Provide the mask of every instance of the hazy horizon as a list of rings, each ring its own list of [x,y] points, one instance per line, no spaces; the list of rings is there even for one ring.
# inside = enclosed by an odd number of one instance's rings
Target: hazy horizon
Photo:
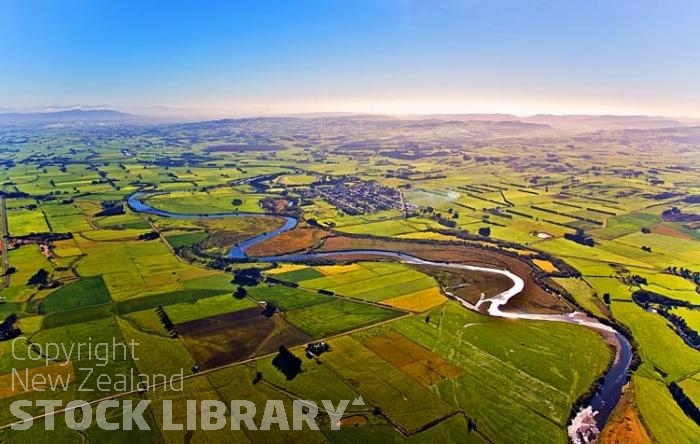
[[[519,119],[529,119],[539,117],[566,118],[586,117],[597,118],[632,118],[637,117],[653,119],[666,119],[684,122],[700,123],[700,118],[686,115],[672,115],[629,113],[586,113],[582,112],[564,113],[547,112],[525,113],[517,113],[502,111],[482,112],[478,111],[450,112],[398,112],[330,110],[290,112],[257,110],[245,111],[229,111],[225,108],[197,108],[156,106],[115,106],[106,104],[100,105],[89,105],[60,105],[25,107],[8,107],[0,106],[0,114],[48,114],[69,111],[115,111],[137,117],[168,118],[185,120],[230,119],[271,117],[312,117],[341,116],[345,117],[356,116],[381,116],[402,119],[426,118],[448,116],[472,116],[477,117],[492,116],[513,117]]]

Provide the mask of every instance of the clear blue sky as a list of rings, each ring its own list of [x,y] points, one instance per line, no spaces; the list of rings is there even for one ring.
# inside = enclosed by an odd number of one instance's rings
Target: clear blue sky
[[[321,111],[443,112],[578,112],[647,113],[700,116],[700,1],[595,0],[515,1],[481,0],[419,0],[221,1],[0,0],[0,107],[79,104],[133,106],[216,107],[227,110],[272,112]]]

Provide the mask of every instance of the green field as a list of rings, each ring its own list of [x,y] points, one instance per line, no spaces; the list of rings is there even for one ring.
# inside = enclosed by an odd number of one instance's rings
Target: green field
[[[285,313],[285,319],[315,338],[321,338],[333,335],[356,328],[362,327],[390,319],[401,315],[401,312],[368,304],[339,299],[334,299],[329,301],[291,310]]]
[[[117,308],[120,313],[125,314],[155,308],[160,306],[178,303],[194,303],[201,299],[213,297],[221,294],[221,290],[215,289],[193,289],[189,290],[179,290],[171,292],[158,294],[122,301],[117,303]]]
[[[197,243],[202,241],[208,237],[207,233],[203,232],[194,232],[190,233],[171,235],[165,237],[167,241],[173,248],[177,248],[185,246],[190,246]]]
[[[248,291],[249,296],[260,302],[267,302],[272,303],[284,310],[292,310],[298,308],[329,301],[329,296],[319,294],[316,292],[279,285],[273,285],[271,286],[260,286],[249,288]]]
[[[438,287],[435,279],[411,268],[402,264],[375,262],[358,263],[359,267],[335,271],[327,275],[313,268],[308,268],[275,275],[277,279],[299,283],[300,287],[316,290],[321,289],[331,291],[338,295],[346,296],[358,299],[375,302],[413,293],[430,288]]]
[[[152,196],[147,199],[148,204],[162,210],[176,213],[197,214],[208,214],[238,212],[245,212],[258,213],[263,211],[259,204],[260,200],[268,196],[261,194],[243,194],[224,189],[220,189],[208,193],[190,192],[181,192],[177,191],[165,194],[159,194]],[[240,205],[233,205],[234,198],[243,201]]]
[[[39,304],[39,312],[44,313],[61,312],[83,307],[106,304],[111,301],[110,295],[101,276],[94,276],[96,277],[85,278],[70,284],[52,293]]]
[[[194,320],[236,311],[257,306],[251,300],[247,299],[237,299],[230,294],[223,295],[196,299],[195,301],[168,305],[166,311],[171,320],[176,324]]]

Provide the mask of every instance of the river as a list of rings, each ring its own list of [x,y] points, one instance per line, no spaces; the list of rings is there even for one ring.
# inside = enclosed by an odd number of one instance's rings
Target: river
[[[253,216],[282,218],[286,221],[281,227],[265,233],[258,235],[239,243],[229,251],[228,257],[232,259],[244,259],[247,257],[245,253],[250,247],[294,228],[298,223],[297,219],[286,216],[272,216],[261,213],[233,212],[198,214],[192,214],[174,213],[154,208],[147,204],[141,199],[149,196],[149,194],[143,193],[137,193],[130,195],[127,201],[130,208],[135,212],[151,214],[163,217],[182,219],[218,218],[237,217],[248,217]]]
[[[256,260],[271,262],[298,262],[318,258],[328,258],[352,255],[361,255],[391,257],[408,264],[436,266],[501,275],[510,279],[513,283],[512,287],[492,297],[484,297],[475,305],[454,295],[450,295],[463,306],[471,310],[482,311],[482,306],[488,305],[486,312],[491,316],[504,318],[573,323],[597,330],[611,342],[616,350],[616,357],[604,377],[602,383],[586,407],[580,409],[569,427],[569,436],[572,442],[583,442],[582,436],[594,420],[595,424],[594,434],[603,429],[608,419],[618,402],[627,379],[627,372],[632,362],[632,350],[629,341],[616,330],[581,312],[575,312],[561,315],[539,314],[508,311],[503,310],[511,298],[520,293],[524,287],[524,281],[517,275],[506,269],[483,267],[458,263],[428,261],[408,254],[393,251],[358,249],[331,252],[303,253],[257,258]],[[132,211],[166,217],[183,219],[257,216],[282,217],[286,220],[284,225],[270,232],[255,236],[240,243],[229,252],[228,257],[234,259],[243,259],[247,257],[245,251],[252,246],[292,229],[297,225],[297,219],[286,216],[272,216],[259,213],[243,213],[239,212],[204,214],[187,214],[173,213],[153,208],[140,199],[148,194],[136,193],[128,197],[128,204]]]

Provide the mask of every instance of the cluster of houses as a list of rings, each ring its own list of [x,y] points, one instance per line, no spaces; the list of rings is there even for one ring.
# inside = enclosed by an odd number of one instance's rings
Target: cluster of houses
[[[303,199],[321,198],[334,206],[347,215],[359,215],[395,209],[396,210],[403,210],[402,198],[399,190],[381,185],[373,181],[366,181],[349,178],[344,178],[334,182],[311,186],[297,191]]]
[[[327,343],[322,341],[314,342],[307,344],[305,353],[308,359],[312,359],[315,357],[319,356],[323,353],[330,351],[330,347]]]

